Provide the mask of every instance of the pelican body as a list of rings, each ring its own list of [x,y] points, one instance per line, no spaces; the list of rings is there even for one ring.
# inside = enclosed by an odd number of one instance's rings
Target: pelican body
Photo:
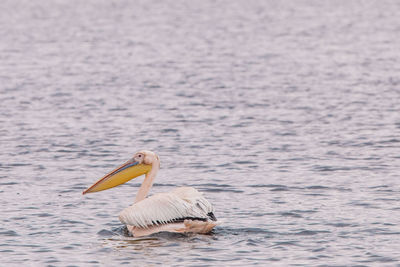
[[[158,171],[160,167],[160,159],[154,152],[144,150],[138,152],[129,160],[103,177],[83,192],[83,194],[101,191],[120,185],[134,178],[145,175],[145,179],[140,187],[135,199],[134,204],[126,208],[120,213],[119,218],[122,223],[126,225],[130,233],[135,237],[140,237],[163,231],[181,233],[196,233],[205,234],[210,232],[218,223],[214,213],[213,206],[201,195],[203,194],[191,187],[179,187],[167,193],[160,193],[147,197]]]

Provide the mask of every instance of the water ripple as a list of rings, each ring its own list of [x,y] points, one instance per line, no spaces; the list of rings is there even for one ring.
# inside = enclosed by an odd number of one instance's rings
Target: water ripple
[[[395,1],[285,1],[212,1],[120,1],[16,0],[2,2],[0,13],[0,135],[1,253],[3,266],[115,266],[136,263],[147,266],[248,266],[252,265],[303,266],[370,266],[393,265],[400,261],[400,237],[399,233],[400,151],[398,24],[399,4]],[[194,186],[215,206],[215,215],[221,222],[210,235],[186,235],[162,233],[142,238],[132,238],[118,219],[118,214],[132,203],[143,178],[138,178],[118,188],[83,196],[82,191],[140,149],[154,150],[161,156],[162,166],[151,193],[168,191],[178,186]]]

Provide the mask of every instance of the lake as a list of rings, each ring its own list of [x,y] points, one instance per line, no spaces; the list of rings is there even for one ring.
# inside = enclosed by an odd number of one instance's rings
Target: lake
[[[167,266],[395,266],[400,262],[400,13],[399,1],[226,1],[220,0],[190,1],[60,0],[52,1],[4,0],[0,5],[0,205],[0,259],[5,266],[152,266],[161,264]],[[168,191],[177,186],[194,186],[214,204],[216,217],[223,222],[209,235],[182,235],[162,233],[142,238],[130,237],[118,219],[119,212],[132,203],[142,180],[138,178],[111,190],[83,196],[82,191],[141,149],[153,150],[161,157],[161,169],[151,193]]]

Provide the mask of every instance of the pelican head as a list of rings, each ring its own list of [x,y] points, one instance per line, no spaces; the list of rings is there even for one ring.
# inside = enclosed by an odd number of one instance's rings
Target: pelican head
[[[120,185],[127,182],[132,179],[148,173],[152,170],[152,168],[156,163],[158,168],[160,161],[158,156],[152,151],[143,150],[134,154],[132,158],[103,177],[83,192],[83,194],[101,191]]]

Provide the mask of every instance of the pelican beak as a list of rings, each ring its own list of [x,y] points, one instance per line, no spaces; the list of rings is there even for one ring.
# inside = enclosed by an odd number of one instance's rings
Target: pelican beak
[[[144,174],[148,173],[151,169],[151,165],[140,163],[132,160],[125,163],[119,167],[109,173],[95,183],[90,187],[83,192],[83,194],[101,191],[123,184],[132,179]]]

